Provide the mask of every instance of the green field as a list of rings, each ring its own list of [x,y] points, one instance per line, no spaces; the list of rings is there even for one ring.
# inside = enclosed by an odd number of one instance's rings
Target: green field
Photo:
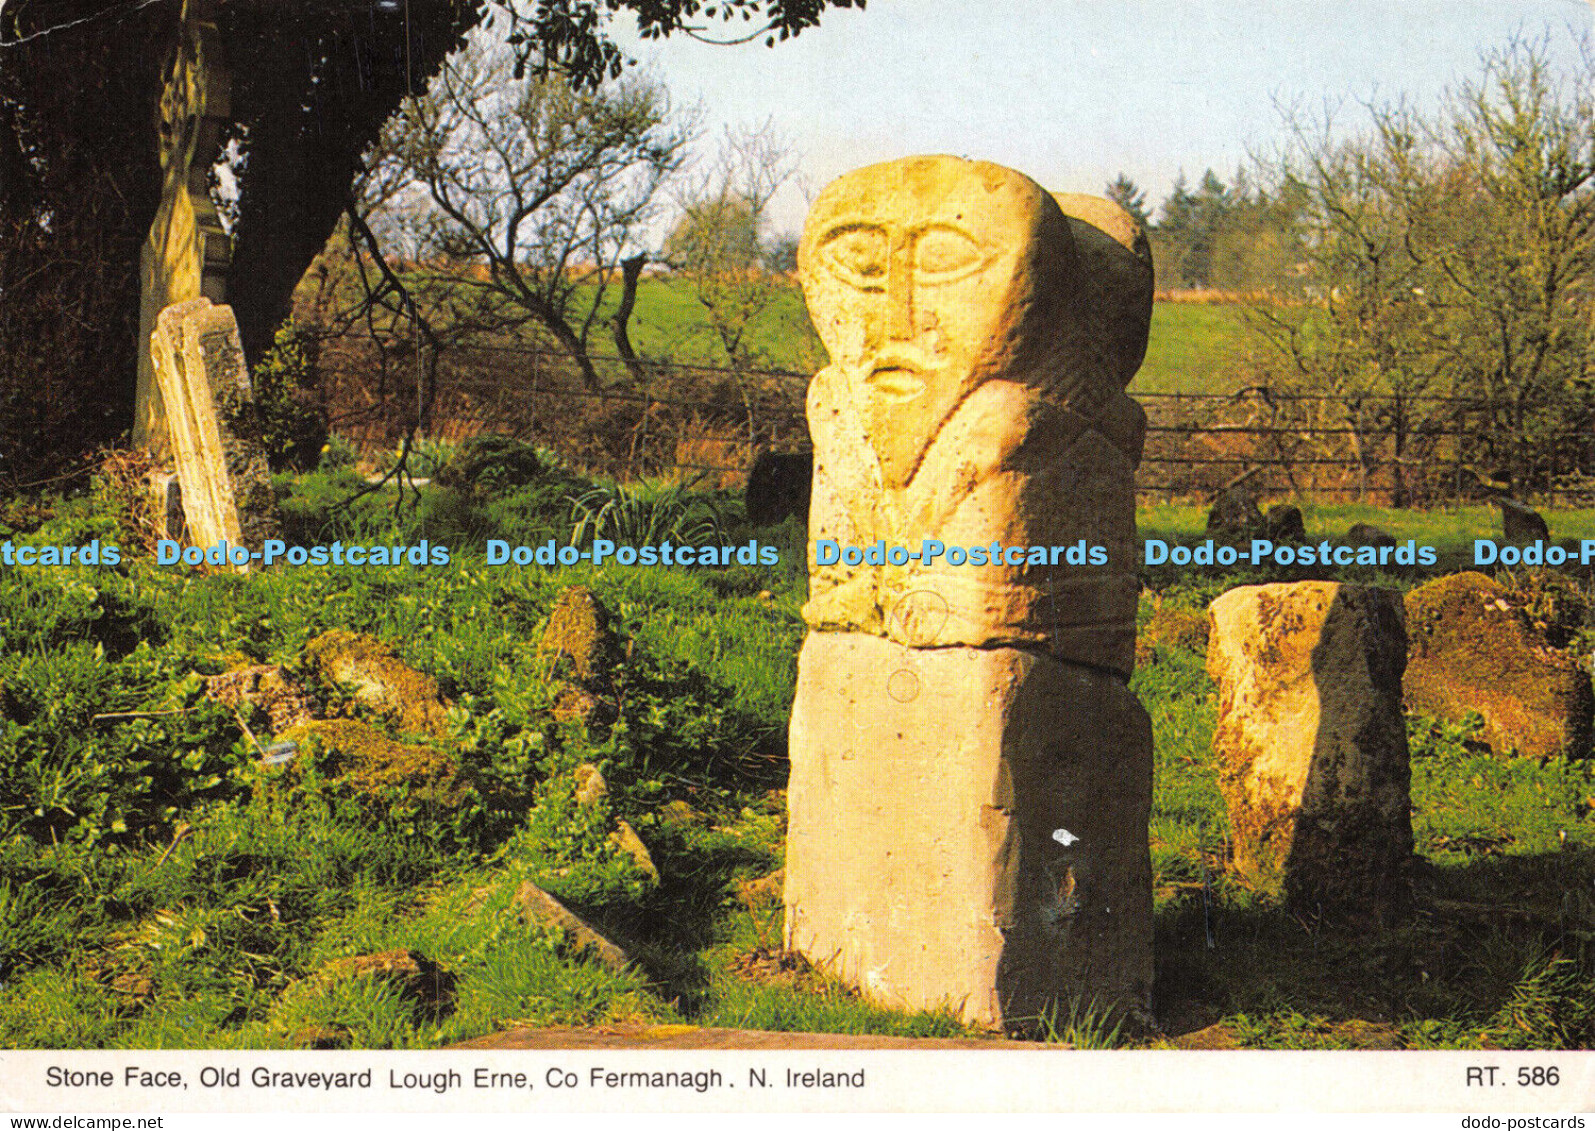
[[[689,281],[665,277],[646,279],[640,284],[631,329],[632,342],[640,355],[686,364],[720,366],[727,365],[728,357]],[[768,306],[754,319],[748,336],[750,354],[758,368],[814,373],[824,362],[825,353],[811,326],[800,292],[794,283],[774,289]]]
[[[1229,393],[1237,386],[1235,354],[1244,342],[1245,331],[1243,307],[1233,304],[1176,303],[1158,302],[1154,307],[1146,359],[1129,387],[1131,393]]]
[[[1237,382],[1232,357],[1245,335],[1242,308],[1235,304],[1161,303],[1155,304],[1146,359],[1131,386],[1131,392],[1230,392]],[[630,333],[635,347],[643,355],[687,364],[724,365],[727,357],[688,281],[664,277],[645,279],[640,287]],[[777,291],[766,309],[755,319],[750,337],[760,367],[811,373],[824,363],[825,353],[812,329],[796,284]]]

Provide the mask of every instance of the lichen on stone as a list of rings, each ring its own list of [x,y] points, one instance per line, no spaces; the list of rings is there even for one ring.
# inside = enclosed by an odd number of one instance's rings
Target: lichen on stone
[[[462,803],[469,791],[459,777],[459,767],[452,756],[430,745],[398,743],[367,723],[354,719],[311,720],[285,731],[280,737],[306,748],[308,757],[290,763],[290,773],[299,774],[314,765],[330,783],[345,786],[361,794],[379,798],[399,790],[412,800],[451,807]]]
[[[334,628],[306,644],[306,654],[318,674],[329,683],[352,686],[356,702],[388,720],[401,731],[437,737],[445,735],[448,727],[448,704],[441,696],[436,679],[404,664],[388,646],[371,636]]]
[[[588,586],[575,585],[563,590],[551,611],[548,623],[538,647],[538,652],[568,662],[571,674],[578,683],[593,690],[606,680],[609,667],[615,659],[616,641],[610,627],[612,617]]]
[[[1570,596],[1544,590],[1523,595],[1476,571],[1447,576],[1408,592],[1405,600],[1411,645],[1403,695],[1409,710],[1456,722],[1475,711],[1485,720],[1484,739],[1499,754],[1587,756],[1590,752],[1595,704],[1589,676],[1573,653],[1555,646],[1554,641],[1570,636],[1563,622],[1583,614],[1568,607]],[[1558,621],[1555,627],[1534,622],[1532,607]]]

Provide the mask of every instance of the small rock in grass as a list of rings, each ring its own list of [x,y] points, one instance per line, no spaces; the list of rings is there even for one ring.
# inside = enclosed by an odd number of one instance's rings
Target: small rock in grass
[[[580,807],[589,808],[608,795],[607,783],[597,766],[590,763],[581,763],[574,771],[576,782],[575,800]]]
[[[660,875],[644,842],[628,822],[622,819],[616,821],[616,831],[610,834],[609,840],[630,857],[642,871],[655,883],[659,882]]]
[[[1397,539],[1386,531],[1374,525],[1359,522],[1351,527],[1346,534],[1346,543],[1356,546],[1391,547],[1397,546]]]
[[[706,818],[686,802],[678,799],[665,804],[659,811],[659,818],[662,823],[670,827],[679,828],[689,827],[700,823]]]
[[[306,986],[362,978],[378,978],[390,981],[402,997],[434,1014],[445,1012],[453,1003],[455,977],[435,962],[414,950],[396,949],[385,952],[341,958],[328,962],[307,981]]]

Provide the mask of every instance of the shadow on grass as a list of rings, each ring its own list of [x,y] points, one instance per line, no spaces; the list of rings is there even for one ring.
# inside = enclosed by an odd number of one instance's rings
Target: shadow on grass
[[[755,846],[743,846],[691,835],[691,831],[658,827],[650,832],[650,850],[661,863],[661,882],[640,901],[609,906],[571,905],[581,916],[621,944],[647,973],[653,992],[687,1016],[695,1016],[709,994],[713,972],[703,953],[723,941],[728,909],[736,900],[736,880],[766,874],[771,866],[768,853]],[[777,927],[773,946],[781,944]]]
[[[1166,905],[1157,915],[1155,1009],[1167,1037],[1176,1040],[1218,1023],[1242,1047],[1588,1047],[1595,1042],[1595,849],[1569,847],[1561,852],[1532,856],[1486,856],[1452,866],[1419,865],[1414,914],[1393,928],[1313,919],[1248,899],[1245,892],[1218,898],[1208,910],[1214,938],[1210,949],[1200,893]]]

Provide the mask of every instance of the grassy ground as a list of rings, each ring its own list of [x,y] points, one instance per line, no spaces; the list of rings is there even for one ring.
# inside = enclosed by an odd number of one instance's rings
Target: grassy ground
[[[783,861],[785,735],[803,590],[799,528],[747,531],[733,499],[688,499],[653,486],[610,512],[677,530],[709,518],[732,543],[754,536],[784,548],[781,567],[706,571],[487,568],[471,560],[424,570],[300,568],[241,578],[156,569],[136,557],[117,567],[9,570],[0,579],[0,1046],[425,1047],[516,1025],[646,1020],[783,1029],[949,1036],[962,1030],[949,1015],[882,1011],[780,952],[780,903],[767,879]],[[1498,759],[1479,752],[1467,729],[1411,719],[1415,835],[1424,863],[1418,916],[1398,926],[1354,929],[1287,916],[1226,869],[1227,824],[1210,752],[1214,705],[1197,643],[1156,643],[1133,681],[1154,722],[1157,768],[1152,833],[1158,951],[1157,1016],[1167,1038],[1214,1025],[1223,1042],[1253,1047],[1568,1047],[1595,1039],[1595,780],[1584,763]],[[198,678],[246,659],[304,672],[304,643],[331,626],[372,633],[437,680],[454,705],[444,741],[458,788],[417,801],[413,790],[366,789],[310,754],[297,771],[265,767],[234,715],[204,700]],[[513,489],[440,491],[396,522],[382,497],[342,511],[329,503],[348,482],[327,474],[280,481],[298,538],[533,541],[569,531],[572,482],[553,473]],[[555,720],[556,676],[534,647],[558,591],[573,582],[592,586],[631,643],[619,664],[613,726]],[[512,893],[527,878],[550,890],[632,948],[639,964],[620,975],[513,909]],[[40,544],[118,538],[115,492],[88,500],[6,507],[4,537]],[[1307,517],[1315,533],[1360,519],[1418,538],[1484,521],[1321,508]],[[350,973],[347,957],[408,949],[427,963],[423,980]],[[1163,604],[1196,610],[1233,575],[1165,585]],[[647,843],[659,876],[649,876],[608,837],[621,818]],[[595,808],[573,802],[580,764],[598,765],[610,790]],[[1164,507],[1142,515],[1145,528],[1194,535],[1193,514]],[[1068,1034],[1081,1043],[1161,1043],[1160,1035],[1102,1034],[1086,1018]],[[1570,533],[1591,516],[1549,515],[1553,530]]]

